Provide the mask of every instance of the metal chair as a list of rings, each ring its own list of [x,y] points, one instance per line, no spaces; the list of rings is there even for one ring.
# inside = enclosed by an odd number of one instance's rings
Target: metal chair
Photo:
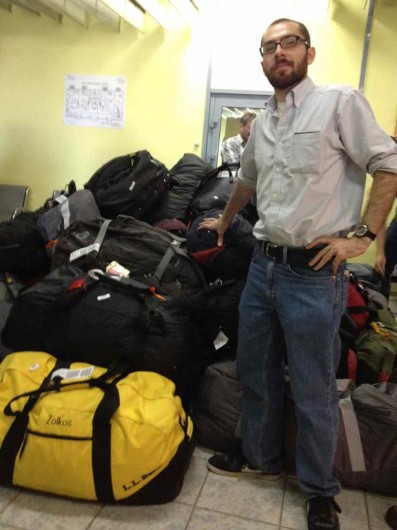
[[[24,210],[26,203],[29,190],[29,186],[17,185],[0,184],[0,222],[9,221],[13,220],[14,218]]]

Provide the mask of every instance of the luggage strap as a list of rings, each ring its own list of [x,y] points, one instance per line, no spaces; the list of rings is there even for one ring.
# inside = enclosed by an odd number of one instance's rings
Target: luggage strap
[[[23,409],[15,418],[4,438],[0,450],[0,484],[8,486],[13,485],[13,477],[15,461],[24,442],[29,418],[28,415],[33,408],[37,401],[39,394],[27,393],[28,399]],[[38,390],[44,389],[49,384],[53,372],[58,369],[68,367],[70,362],[58,360],[55,365],[53,370],[43,380]],[[3,410],[6,415],[6,409],[10,403]]]
[[[179,245],[178,240],[174,240],[167,249],[165,253],[159,263],[153,275],[156,279],[160,281],[165,271],[169,265],[173,257],[177,254],[183,255],[186,258],[186,254],[180,249]]]
[[[363,450],[357,418],[350,396],[339,400],[339,405],[344,425],[351,466],[353,472],[361,472],[366,471],[366,468]]]
[[[79,258],[88,254],[92,252],[98,252],[104,240],[107,230],[109,226],[113,219],[105,219],[101,226],[94,243],[85,247],[76,250],[71,253],[69,258],[69,262],[72,262]]]
[[[66,230],[70,225],[70,205],[68,197],[65,196],[65,195],[61,195],[55,199],[60,205],[60,211],[63,221],[63,230]]]

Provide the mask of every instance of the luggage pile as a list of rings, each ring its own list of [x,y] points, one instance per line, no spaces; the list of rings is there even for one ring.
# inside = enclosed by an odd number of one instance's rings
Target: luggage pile
[[[204,217],[218,217],[233,188],[233,167],[214,168],[193,154],[186,154],[169,170],[146,150],[107,161],[78,191],[73,181],[64,190],[54,193],[39,210],[19,215],[14,221],[0,224],[0,297],[1,355],[6,357],[0,365],[0,484],[13,485],[88,500],[134,504],[156,504],[173,500],[180,491],[196,440],[204,446],[217,451],[234,451],[240,448],[241,385],[236,373],[238,306],[255,244],[252,229],[257,217],[251,204],[239,213],[225,234],[223,246],[217,246],[217,234],[197,228]],[[371,266],[350,264],[348,306],[340,327],[342,354],[337,376],[340,387],[341,425],[335,472],[343,485],[388,495],[397,495],[397,459],[390,448],[397,447],[397,324],[378,288],[380,284]],[[294,469],[294,442],[296,431],[293,400],[286,383],[285,464]],[[67,468],[62,455],[71,453],[74,467]]]
[[[192,154],[185,154],[170,171],[146,150],[114,158],[97,170],[80,191],[72,180],[64,190],[55,192],[38,211],[20,214],[15,220],[0,224],[0,295],[1,353],[4,358],[0,366],[0,483],[87,500],[133,504],[157,504],[173,500],[180,492],[196,441],[190,411],[205,369],[224,356],[236,357],[238,305],[253,248],[252,225],[243,215],[229,233],[218,255],[203,262],[203,251],[215,254],[216,240],[208,236],[203,240],[195,222],[199,215],[211,215],[226,202],[233,188],[230,167],[214,168]]]

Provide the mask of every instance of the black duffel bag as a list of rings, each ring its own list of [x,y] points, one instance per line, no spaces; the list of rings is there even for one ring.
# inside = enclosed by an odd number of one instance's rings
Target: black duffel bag
[[[60,359],[85,362],[108,368],[114,363],[126,366],[133,371],[154,371],[174,381],[179,395],[187,402],[213,351],[213,346],[203,337],[180,304],[171,297],[157,294],[148,286],[132,279],[111,276],[98,270],[85,273],[75,266],[65,266],[55,270],[31,287],[21,292],[11,309],[1,335],[3,343],[14,351],[45,351]]]
[[[140,219],[158,203],[170,186],[170,173],[164,164],[157,160],[146,150],[142,150],[135,153],[117,157],[109,161],[99,169],[95,173],[83,187],[90,190],[93,194],[102,216],[108,218],[113,218],[120,214],[127,215]]]
[[[72,263],[86,271],[93,268],[105,269],[114,260],[129,270],[131,277],[147,280],[177,298],[182,299],[202,290],[207,284],[204,274],[201,268],[188,254],[184,246],[184,241],[167,231],[131,217],[120,216],[112,221],[101,218],[89,221],[76,221],[59,239],[55,248],[52,265],[53,269],[65,264]]]

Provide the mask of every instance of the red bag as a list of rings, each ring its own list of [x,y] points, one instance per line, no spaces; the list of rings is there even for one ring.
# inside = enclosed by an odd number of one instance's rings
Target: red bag
[[[369,301],[365,290],[356,278],[353,273],[350,273],[349,289],[348,293],[347,312],[356,324],[357,328],[357,333],[361,331],[368,323],[370,315]]]

